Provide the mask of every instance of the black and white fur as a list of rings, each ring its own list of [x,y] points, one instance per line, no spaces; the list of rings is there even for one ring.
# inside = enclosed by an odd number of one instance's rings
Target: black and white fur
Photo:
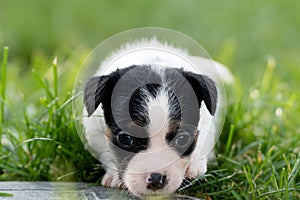
[[[142,41],[127,45],[103,61],[97,74],[88,81],[84,93],[84,101],[85,105],[83,122],[85,129],[85,136],[89,145],[97,154],[106,171],[101,184],[108,187],[125,187],[136,196],[159,195],[167,195],[175,191],[181,184],[184,178],[194,178],[206,172],[208,156],[214,146],[216,130],[215,125],[221,99],[217,83],[222,79],[227,82],[232,82],[232,76],[223,65],[208,59],[192,56],[182,50],[160,43],[156,39],[148,41]],[[223,78],[218,78],[220,73]]]

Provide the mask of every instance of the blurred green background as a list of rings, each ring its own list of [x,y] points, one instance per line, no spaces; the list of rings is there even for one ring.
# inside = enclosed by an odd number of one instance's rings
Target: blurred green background
[[[40,54],[50,58],[57,56],[62,59],[66,58],[79,48],[91,49],[105,39],[117,33],[136,27],[155,26],[168,28],[179,31],[193,38],[201,44],[213,58],[218,60],[229,66],[233,73],[242,79],[247,87],[256,75],[260,77],[268,56],[273,56],[280,66],[278,70],[284,79],[293,79],[297,82],[300,75],[300,17],[299,13],[300,1],[296,0],[283,1],[279,0],[251,1],[230,0],[212,1],[190,0],[185,1],[175,0],[129,0],[125,1],[113,0],[92,0],[88,1],[78,0],[69,0],[65,1],[55,0],[49,1],[27,0],[22,1],[12,0],[0,0],[0,46],[6,45],[10,46],[10,57],[19,60],[19,67],[30,70],[28,66],[32,61],[33,55]]]

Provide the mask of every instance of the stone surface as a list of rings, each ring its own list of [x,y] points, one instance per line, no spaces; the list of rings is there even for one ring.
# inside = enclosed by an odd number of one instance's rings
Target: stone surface
[[[117,190],[94,185],[85,183],[72,183],[50,182],[0,182],[0,193],[0,199],[7,200],[124,200],[138,200],[138,199],[128,194],[127,190]],[[167,199],[174,200],[197,200],[196,198],[177,195]],[[13,194],[13,196],[5,196],[1,195],[1,193]]]

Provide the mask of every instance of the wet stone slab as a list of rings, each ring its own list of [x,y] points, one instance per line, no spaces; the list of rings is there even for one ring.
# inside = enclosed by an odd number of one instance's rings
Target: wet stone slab
[[[125,190],[124,191],[101,187],[85,183],[72,183],[50,182],[0,182],[0,199],[7,200],[139,200],[139,199],[131,195]],[[197,198],[176,195],[166,199],[170,200],[197,200]],[[153,199],[158,199],[156,198],[150,198]]]

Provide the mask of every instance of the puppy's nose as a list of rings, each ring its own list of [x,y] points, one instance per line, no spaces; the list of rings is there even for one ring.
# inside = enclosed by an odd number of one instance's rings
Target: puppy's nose
[[[147,188],[147,189],[151,189],[151,190],[155,191],[164,187],[167,183],[166,175],[163,175],[159,173],[155,173],[151,174],[147,179],[146,182],[148,183]]]

